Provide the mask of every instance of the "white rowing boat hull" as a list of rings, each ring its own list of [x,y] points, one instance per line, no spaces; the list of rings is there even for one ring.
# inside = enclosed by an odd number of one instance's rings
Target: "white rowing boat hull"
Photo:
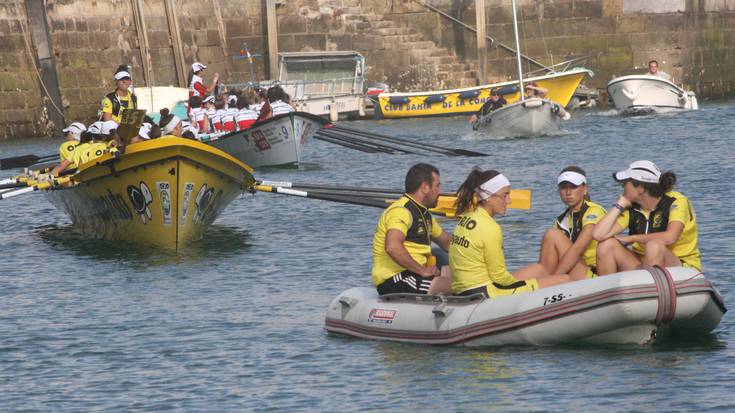
[[[482,116],[472,127],[486,136],[497,137],[536,137],[559,132],[561,119],[558,114],[560,108],[558,104],[545,99],[532,98],[508,105]]]
[[[690,268],[676,267],[665,270],[657,269],[636,270],[547,288],[530,293],[487,299],[480,295],[472,297],[446,297],[444,301],[435,296],[399,295],[378,296],[374,288],[352,288],[338,295],[330,304],[326,313],[325,328],[329,333],[352,336],[357,338],[443,345],[458,344],[470,346],[539,345],[586,342],[617,344],[650,342],[659,333],[675,330],[697,335],[709,333],[718,325],[726,309],[717,290],[700,272]]]
[[[616,78],[610,81],[607,86],[607,90],[617,110],[627,112],[636,112],[654,108],[664,108],[694,110],[698,109],[697,99],[693,92],[688,92],[671,82],[659,77],[647,75],[633,75]]]
[[[214,135],[203,135],[199,137],[202,141],[231,155],[254,168],[273,167],[296,167],[300,163],[304,145],[327,121],[323,119],[307,113],[299,112],[281,115],[255,124],[246,130],[227,133],[218,136]]]

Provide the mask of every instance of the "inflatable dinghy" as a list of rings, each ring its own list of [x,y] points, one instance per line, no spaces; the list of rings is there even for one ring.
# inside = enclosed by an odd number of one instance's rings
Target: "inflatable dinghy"
[[[564,284],[523,294],[487,299],[481,294],[466,297],[401,294],[378,295],[375,288],[352,288],[338,295],[329,305],[324,326],[328,333],[370,339],[441,345],[491,346],[510,345],[550,345],[582,342],[603,344],[646,343],[656,338],[657,334],[676,331],[692,335],[704,335],[716,328],[726,310],[723,300],[714,286],[696,269],[681,267],[663,268],[653,267]]]

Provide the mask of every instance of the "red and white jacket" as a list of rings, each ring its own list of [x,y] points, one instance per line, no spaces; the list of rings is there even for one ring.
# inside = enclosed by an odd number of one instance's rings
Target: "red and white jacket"
[[[244,130],[248,128],[254,124],[258,117],[258,113],[250,108],[246,107],[239,110],[237,114],[236,119],[237,125],[239,130]]]

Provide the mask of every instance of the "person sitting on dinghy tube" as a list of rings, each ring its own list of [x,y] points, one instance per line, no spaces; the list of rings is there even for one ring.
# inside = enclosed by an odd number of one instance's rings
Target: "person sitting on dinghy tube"
[[[459,220],[452,235],[449,250],[449,261],[451,269],[452,291],[458,295],[469,295],[480,293],[489,298],[532,291],[551,286],[570,282],[568,274],[548,275],[542,265],[534,264],[518,269],[512,273],[507,270],[503,251],[503,231],[494,219],[495,215],[505,213],[510,202],[511,185],[507,177],[494,170],[483,171],[475,167],[460,187],[457,193],[456,209]],[[475,206],[475,196],[478,200]]]
[[[648,266],[657,265],[663,267],[680,266],[693,267],[701,272],[701,265],[695,211],[688,198],[672,189],[677,179],[672,171],[662,173],[653,162],[646,160],[632,162],[628,169],[613,174],[613,178],[622,184],[623,192],[613,207],[596,226],[592,236],[599,242],[597,252],[597,267],[599,276]],[[618,235],[625,229],[629,229],[627,236]],[[632,251],[625,247],[632,244]]]
[[[497,110],[507,104],[507,102],[504,97],[501,96],[498,90],[492,89],[490,93],[490,98],[483,104],[481,108],[477,113],[470,116],[469,122],[473,124],[484,115],[486,115],[493,111]]]
[[[450,292],[450,280],[448,275],[441,276],[441,272],[430,259],[432,240],[445,251],[449,248],[450,237],[432,216],[429,210],[437,205],[437,200],[441,191],[440,176],[437,168],[429,164],[419,163],[410,168],[405,179],[405,194],[386,209],[382,214],[378,222],[373,241],[373,257],[372,280],[380,295],[395,293],[436,294]]]
[[[578,280],[596,277],[596,259],[597,243],[591,236],[595,226],[606,213],[605,209],[590,200],[585,171],[577,166],[568,166],[562,170],[557,179],[558,191],[562,202],[568,207],[555,221],[553,227],[547,230],[542,241],[540,255],[540,262],[547,272],[552,274],[567,273],[572,280]]]

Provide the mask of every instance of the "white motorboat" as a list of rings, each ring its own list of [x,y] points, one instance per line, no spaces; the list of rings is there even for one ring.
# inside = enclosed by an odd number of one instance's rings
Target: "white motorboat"
[[[352,288],[341,293],[330,303],[326,313],[325,328],[328,333],[368,339],[439,345],[490,346],[511,345],[552,345],[568,343],[627,344],[649,343],[659,335],[680,332],[692,335],[704,335],[715,329],[726,311],[722,298],[714,286],[698,270],[683,267],[661,268],[655,267],[604,276],[542,289],[529,293],[486,299],[481,293],[466,297],[395,294],[379,296],[374,288]]]
[[[482,116],[473,124],[473,129],[493,137],[536,137],[554,133],[560,131],[560,112],[565,113],[561,107],[556,103],[546,99],[534,98],[525,99],[505,106]]]
[[[304,145],[327,121],[320,117],[304,112],[293,112],[274,117],[254,124],[250,128],[240,131],[209,134],[201,134],[197,137],[203,142],[220,149],[254,168],[271,167],[297,167],[301,160]]]
[[[632,75],[615,78],[608,83],[607,90],[617,110],[628,113],[650,112],[658,108],[693,110],[698,109],[698,103],[694,92],[684,90],[675,84],[663,78],[650,75]]]

